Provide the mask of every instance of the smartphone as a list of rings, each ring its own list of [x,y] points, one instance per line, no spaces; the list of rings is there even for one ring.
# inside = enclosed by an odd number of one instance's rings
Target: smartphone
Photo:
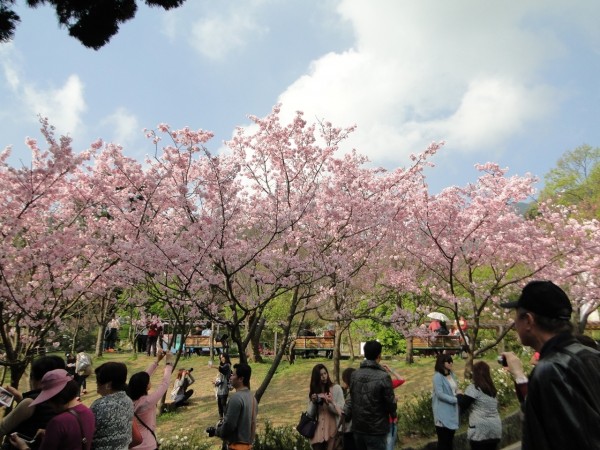
[[[35,441],[35,437],[31,437],[23,434],[21,433],[15,432],[17,433],[12,433],[14,434],[18,437],[25,441],[28,444],[34,443]]]
[[[0,404],[9,407],[11,406],[14,399],[14,396],[7,390],[1,387],[0,388]]]
[[[507,361],[505,356],[503,355],[499,355],[498,358],[498,363],[504,367],[507,367]]]

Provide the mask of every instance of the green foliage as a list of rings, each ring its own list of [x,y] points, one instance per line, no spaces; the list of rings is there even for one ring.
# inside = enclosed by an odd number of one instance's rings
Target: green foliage
[[[545,175],[545,186],[540,196],[540,200],[552,199],[553,203],[566,206],[578,206],[578,216],[585,218],[600,218],[600,147],[594,148],[588,145],[582,145],[573,150],[567,151],[559,160],[555,168]]]
[[[385,354],[390,354],[394,355],[406,352],[406,339],[399,333],[388,327],[375,327],[379,328],[377,332],[376,339],[382,344]]]
[[[433,435],[435,431],[432,407],[432,395],[430,390],[423,390],[415,394],[414,393],[412,398],[399,406],[398,413],[398,434],[408,436],[429,436]]]
[[[310,450],[311,448],[309,441],[303,437],[291,426],[277,427],[273,427],[269,421],[266,421],[264,429],[262,432],[257,434],[253,448],[253,450],[278,450],[283,449],[306,450]]]
[[[390,355],[394,355],[406,352],[406,340],[402,334],[396,331],[390,324],[388,319],[391,315],[400,299],[397,295],[389,294],[387,302],[377,307],[374,311],[373,316],[380,318],[379,320],[369,319],[364,319],[365,325],[363,326],[374,334],[373,338],[377,340],[382,344],[384,354]]]

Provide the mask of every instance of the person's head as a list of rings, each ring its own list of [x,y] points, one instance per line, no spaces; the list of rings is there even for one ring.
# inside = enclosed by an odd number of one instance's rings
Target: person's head
[[[571,302],[565,292],[558,286],[550,281],[531,281],[524,287],[518,300],[501,304],[502,307],[516,309],[515,322],[515,328],[523,345],[527,345],[539,351],[545,342],[553,336],[565,332],[572,333],[573,327],[570,321],[572,310]]]
[[[46,402],[50,403],[59,410],[62,410],[69,402],[77,397],[79,389],[78,383],[73,380],[72,376],[63,369],[55,369],[46,373],[42,378],[40,383],[41,391],[37,398],[32,401],[29,406],[34,406],[41,403]]]
[[[76,348],[76,352],[79,353],[83,352],[85,351],[85,347],[83,346],[79,346]]]
[[[129,381],[127,388],[127,395],[134,401],[138,400],[138,399],[147,394],[150,387],[150,377],[147,372],[143,371],[144,372],[139,372],[132,375]]]
[[[220,363],[223,364],[231,364],[230,359],[228,355],[229,354],[223,353],[219,355]]]
[[[342,373],[341,377],[342,381],[342,386],[344,389],[348,389],[350,387],[350,383],[352,374],[356,369],[350,367],[345,369]]]
[[[313,367],[311,375],[310,388],[309,396],[315,393],[324,393],[328,392],[333,384],[329,376],[328,370],[324,364],[318,364]]]
[[[251,367],[247,364],[242,363],[238,363],[233,366],[233,370],[231,376],[230,375],[231,384],[236,390],[240,388],[245,387],[250,388],[251,371]]]
[[[40,389],[40,384],[44,375],[50,371],[57,369],[66,369],[66,364],[64,360],[56,355],[51,356],[45,356],[35,359],[32,363],[30,373],[30,385],[31,389]]]
[[[486,362],[480,361],[475,363],[473,367],[472,377],[473,384],[485,394],[492,397],[496,397],[497,393],[490,371],[490,366]]]
[[[98,393],[103,396],[116,392],[126,390],[127,368],[125,364],[120,362],[108,362],[101,365],[95,369],[97,388],[98,386]]]
[[[178,379],[178,380],[182,378],[186,375],[186,369],[179,369],[177,374],[176,379]],[[131,380],[130,383],[131,385]]]
[[[364,345],[363,351],[364,355],[367,360],[376,361],[381,357],[382,349],[382,344],[377,341],[373,340],[371,341],[367,341]]]
[[[443,354],[437,356],[435,367],[435,371],[440,373],[443,375],[447,375],[453,371],[453,360],[451,355]]]

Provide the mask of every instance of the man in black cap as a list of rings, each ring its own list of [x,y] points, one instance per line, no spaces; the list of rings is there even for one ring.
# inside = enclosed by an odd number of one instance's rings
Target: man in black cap
[[[512,352],[503,353],[509,370],[515,381],[524,414],[522,445],[522,450],[541,449],[547,450],[584,449],[600,449],[600,352],[583,345],[573,336],[573,326],[570,321],[572,310],[570,299],[560,287],[549,281],[533,281],[525,285],[517,302],[504,303],[500,306],[516,309],[515,328],[523,345],[529,346],[540,353],[540,358],[529,379],[525,375],[520,359]]]

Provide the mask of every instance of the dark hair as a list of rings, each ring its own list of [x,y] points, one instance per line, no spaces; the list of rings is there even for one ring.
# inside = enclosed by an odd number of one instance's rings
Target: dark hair
[[[85,347],[83,346],[79,346],[76,348],[76,352],[79,353],[83,352],[85,351]]]
[[[367,360],[371,360],[373,361],[377,359],[377,357],[381,355],[382,351],[382,344],[377,341],[373,340],[371,341],[367,341],[364,345],[363,349],[364,355]]]
[[[351,378],[353,371],[354,373],[356,369],[351,367],[347,367],[342,373],[341,378],[344,383],[349,387],[350,385]]]
[[[106,362],[95,369],[96,378],[99,385],[111,382],[112,391],[124,391],[127,387],[126,383],[127,377],[127,367],[124,363],[118,362]]]
[[[37,381],[41,381],[41,380],[46,373],[52,370],[58,369],[62,369],[66,370],[66,365],[64,360],[60,357],[56,355],[50,356],[44,356],[37,359],[32,362],[30,374],[30,378]]]
[[[333,385],[333,383],[330,378],[327,368],[324,364],[318,364],[313,367],[311,375],[310,386],[309,397],[313,394],[324,393],[328,392]],[[328,380],[324,389],[320,379],[320,373],[323,368],[326,371],[328,376]]]
[[[542,330],[552,334],[567,333],[573,333],[574,329],[573,325],[570,321],[562,319],[556,318],[552,318],[541,315],[530,311],[523,308],[519,308],[518,311],[519,316],[523,315],[526,311],[534,316],[536,325]]]
[[[449,371],[445,368],[444,364],[447,362],[452,362],[453,360],[451,356],[452,355],[443,354],[439,355],[438,355],[436,360],[435,367],[435,371],[440,373],[445,376],[448,375]]]
[[[146,372],[138,372],[131,376],[129,383],[127,387],[127,395],[134,401],[138,400],[138,399],[147,394],[148,388],[150,381],[150,375]]]
[[[247,364],[243,363],[238,363],[233,366],[234,368],[235,373],[238,378],[243,378],[243,385],[249,388],[250,386],[251,371],[251,367]]]
[[[65,386],[62,390],[48,400],[48,402],[56,406],[61,406],[65,405],[78,396],[79,390],[79,384],[74,380],[69,380]]]
[[[476,388],[480,389],[483,393],[491,397],[496,397],[497,393],[493,380],[491,376],[490,369],[489,365],[485,361],[480,361],[475,363],[473,367],[472,379],[474,384]]]
[[[222,357],[225,359],[225,363],[227,364],[231,364],[230,358],[228,354],[224,353],[223,353],[219,356]]]

